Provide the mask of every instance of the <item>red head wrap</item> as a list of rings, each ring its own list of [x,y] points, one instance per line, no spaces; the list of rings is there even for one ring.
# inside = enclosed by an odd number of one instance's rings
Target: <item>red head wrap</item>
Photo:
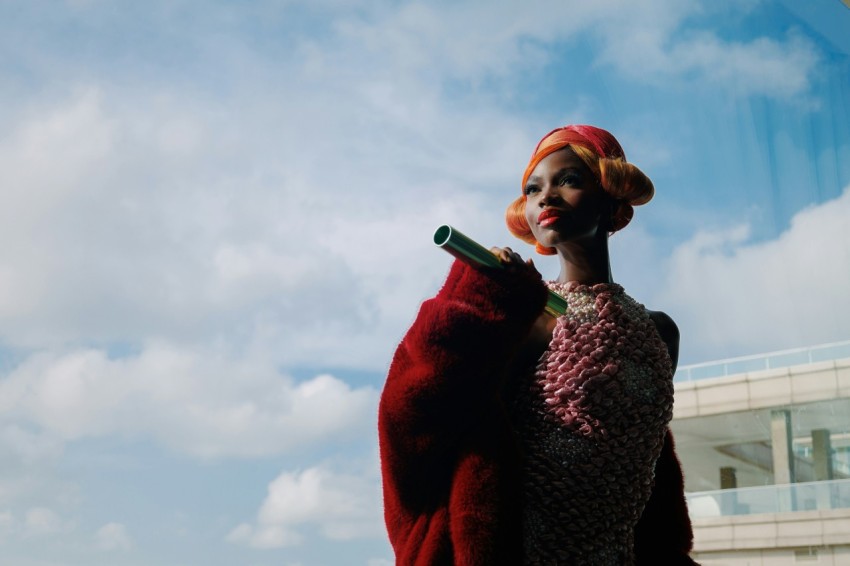
[[[605,130],[591,125],[569,125],[564,127],[557,128],[543,137],[536,147],[529,163],[524,173],[521,188],[523,190],[531,173],[540,161],[552,153],[570,145],[576,145],[584,147],[592,151],[601,157],[618,158],[625,160],[625,154],[619,143],[612,134]]]

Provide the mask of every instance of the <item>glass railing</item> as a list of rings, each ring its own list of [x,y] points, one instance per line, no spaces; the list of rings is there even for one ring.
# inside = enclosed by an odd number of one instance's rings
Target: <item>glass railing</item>
[[[773,513],[850,508],[850,479],[837,480],[780,485],[731,489],[686,494],[691,519],[699,518]]]
[[[844,358],[850,358],[850,340],[846,341],[756,355],[740,357],[682,366],[677,369],[674,381],[691,381],[763,370],[787,367],[823,361],[827,361]]]

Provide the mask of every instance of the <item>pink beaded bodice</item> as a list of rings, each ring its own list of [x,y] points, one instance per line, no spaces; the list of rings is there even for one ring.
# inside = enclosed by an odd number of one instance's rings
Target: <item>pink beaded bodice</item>
[[[671,362],[667,348],[643,306],[630,298],[618,284],[582,285],[574,282],[565,284],[552,283],[548,286],[564,296],[570,306],[566,315],[559,317],[548,350],[542,355],[531,380],[518,386],[513,412],[523,453],[523,534],[526,564],[567,564],[620,565],[633,563],[633,530],[651,493],[655,463],[661,450],[666,428],[672,416],[673,391]]]

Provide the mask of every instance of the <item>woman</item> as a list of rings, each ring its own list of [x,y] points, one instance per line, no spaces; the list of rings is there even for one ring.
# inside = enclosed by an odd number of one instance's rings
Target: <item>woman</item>
[[[557,281],[544,283],[530,260],[525,262],[509,248],[492,248],[507,270],[487,270],[455,262],[440,293],[426,302],[395,354],[381,399],[379,421],[386,524],[399,565],[586,564],[694,564],[689,557],[692,535],[684,499],[682,475],[667,425],[671,419],[678,332],[672,320],[662,313],[647,311],[611,280],[607,238],[630,222],[633,206],[650,201],[654,190],[648,178],[626,160],[618,141],[607,131],[591,126],[569,126],[552,131],[540,141],[524,174],[521,196],[507,208],[508,229],[543,254],[558,256],[562,270]],[[568,313],[556,319],[543,312],[548,286],[567,298]]]

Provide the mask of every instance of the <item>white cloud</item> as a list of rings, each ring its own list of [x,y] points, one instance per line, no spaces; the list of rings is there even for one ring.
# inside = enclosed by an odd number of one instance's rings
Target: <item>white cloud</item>
[[[69,533],[75,529],[73,523],[65,520],[55,511],[46,507],[30,507],[21,516],[17,516],[10,510],[0,511],[0,543],[16,539],[35,539],[39,542]]]
[[[850,338],[850,320],[846,315],[850,310],[850,256],[847,252],[847,244],[850,240],[850,187],[839,198],[803,210],[794,216],[789,229],[774,240],[756,243],[748,242],[749,231],[745,225],[722,231],[701,232],[675,250],[670,261],[668,277],[656,301],[669,307],[682,330],[683,349],[691,360],[700,361],[845,340]]]
[[[404,166],[403,151],[384,139],[365,154],[351,155],[344,134],[328,150],[332,177],[311,163],[320,156],[297,148],[287,155],[290,113],[266,118],[281,123],[282,139],[257,140],[257,146],[283,146],[282,156],[251,153],[252,148],[237,149],[243,160],[223,155],[233,150],[228,140],[241,125],[234,122],[206,124],[203,107],[184,108],[162,103],[141,116],[120,107],[116,93],[89,89],[58,104],[40,107],[6,135],[0,154],[13,190],[0,194],[3,240],[20,244],[0,247],[0,338],[11,346],[36,349],[94,342],[140,343],[153,339],[196,342],[225,341],[233,348],[261,348],[278,363],[309,365],[319,358],[329,365],[382,367],[400,331],[399,321],[409,314],[398,310],[400,296],[407,309],[442,277],[443,258],[430,247],[430,233],[439,223],[458,218],[461,210],[481,209],[482,201],[444,180],[460,174],[462,158],[441,155],[421,156],[414,146],[407,152],[416,162]],[[489,124],[500,135],[479,148],[482,163],[488,153],[499,155],[518,137],[512,124]],[[193,141],[175,157],[171,143],[175,120]],[[473,173],[480,183],[495,179],[491,167]],[[405,172],[406,166],[432,172],[424,177]],[[440,136],[449,137],[449,123],[442,118]],[[261,172],[264,181],[254,180],[252,170]],[[316,133],[316,152],[324,140]],[[485,204],[501,209],[501,201]],[[481,130],[472,123],[467,131]]]
[[[780,40],[760,36],[747,41],[724,40],[712,30],[698,28],[699,19],[708,9],[697,1],[661,0],[637,3],[618,0],[595,2],[550,2],[543,0],[524,3],[521,8],[514,4],[455,3],[438,5],[417,3],[399,5],[392,10],[385,6],[367,18],[346,20],[337,26],[343,59],[342,69],[351,72],[352,53],[371,55],[365,60],[383,63],[356,69],[374,78],[377,69],[397,73],[431,75],[438,71],[444,78],[465,80],[474,84],[488,77],[505,76],[522,68],[543,68],[555,55],[550,45],[594,36],[600,45],[599,62],[638,82],[665,83],[679,79],[721,88],[739,95],[757,94],[785,98],[807,94],[820,57],[815,46],[795,32]],[[748,10],[739,3],[735,8],[738,12]]]
[[[785,42],[762,37],[747,43],[723,43],[715,36],[700,34],[694,38],[676,45],[668,61],[673,69],[677,69],[683,74],[697,69],[709,83],[728,85],[739,94],[756,94],[780,97],[793,97],[807,92],[820,59],[815,47],[811,42],[798,35],[790,35]]]
[[[15,519],[11,511],[7,509],[8,510],[0,511],[0,543],[13,531],[15,524]]]
[[[784,41],[762,37],[746,42],[724,41],[712,33],[700,32],[674,39],[654,36],[643,49],[626,49],[631,38],[611,33],[606,59],[625,73],[643,81],[654,82],[679,77],[688,77],[699,82],[723,87],[726,91],[739,95],[762,95],[781,98],[791,98],[808,93],[819,59],[816,47],[801,36],[792,34]]]
[[[37,536],[52,535],[72,529],[72,525],[63,521],[59,515],[51,509],[44,507],[33,507],[26,511],[23,521],[23,529],[26,536]]]
[[[10,423],[0,427],[0,459],[3,463],[0,469],[7,469],[13,464],[18,468],[28,468],[42,466],[59,458],[62,454],[62,446],[53,439],[26,429],[16,423]]]
[[[226,537],[227,542],[246,545],[254,548],[263,549],[295,546],[301,544],[304,538],[301,534],[277,525],[268,525],[253,527],[247,523],[243,523],[234,528]]]
[[[125,550],[131,550],[134,545],[132,540],[123,524],[114,522],[111,522],[104,525],[97,530],[94,535],[94,543],[97,548],[104,551]]]
[[[191,351],[155,344],[132,358],[111,359],[100,350],[83,350],[62,354],[37,354],[26,360],[0,382],[0,410],[7,418],[37,426],[54,437],[67,440],[112,434],[148,436],[173,449],[199,457],[254,456],[278,453],[333,437],[348,438],[367,429],[374,418],[377,392],[370,388],[354,389],[331,375],[319,375],[303,382],[295,382],[263,362],[228,359],[213,351]]]
[[[530,59],[527,50],[594,30],[608,43],[622,41],[614,66],[634,54],[650,73],[731,73],[713,80],[758,80],[779,93],[804,91],[811,51],[799,37],[784,43],[766,39],[736,46],[704,32],[682,39],[678,34],[698,8],[695,4],[660,1],[652,3],[539,3],[528,7],[406,4],[341,15],[331,27],[332,37],[300,42],[299,52],[319,57],[321,64],[298,66],[295,60],[273,61],[303,80],[268,80],[254,92],[238,92],[235,99],[217,100],[209,93],[176,91],[155,81],[137,94],[105,82],[82,86],[63,98],[40,98],[19,107],[0,138],[0,165],[11,189],[0,193],[0,237],[17,245],[0,247],[0,341],[11,347],[37,349],[96,343],[141,344],[156,340],[205,346],[220,343],[280,365],[322,365],[383,370],[418,301],[438,286],[448,262],[428,244],[432,230],[447,221],[491,244],[511,243],[499,219],[539,128],[475,99],[444,99],[441,87],[446,77],[470,77],[473,81],[515,70]],[[273,63],[257,52],[244,52],[253,62],[239,73],[255,73]],[[774,82],[777,61],[782,61],[786,91]],[[221,111],[223,106],[241,108],[237,115]]]
[[[0,417],[0,509],[7,505],[17,507],[36,501],[49,501],[65,504],[75,500],[77,496],[77,489],[72,482],[56,473],[56,467],[63,455],[63,443],[55,435],[41,431],[35,431],[26,423],[16,421],[15,416],[4,411]]]
[[[314,528],[325,538],[333,540],[345,540],[383,536],[384,531],[380,507],[380,484],[372,474],[358,475],[346,472],[338,472],[326,466],[317,466],[300,471],[282,473],[268,485],[268,493],[259,510],[255,524],[243,523],[233,529],[226,538],[230,542],[247,545],[257,548],[273,548],[299,545],[303,542],[306,530]]]

